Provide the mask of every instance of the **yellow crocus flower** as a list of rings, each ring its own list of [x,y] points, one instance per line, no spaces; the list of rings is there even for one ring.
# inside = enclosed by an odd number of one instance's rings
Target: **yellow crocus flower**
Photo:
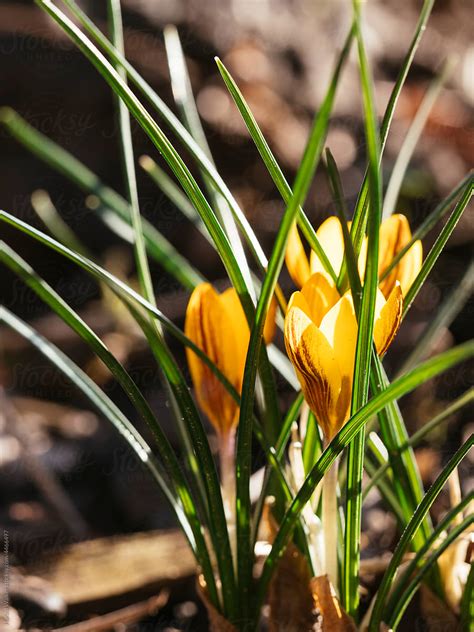
[[[230,288],[219,294],[208,282],[197,285],[191,296],[187,308],[185,322],[185,333],[214,363],[230,382],[238,393],[241,394],[243,375],[250,335],[249,327],[237,293],[234,288]],[[206,364],[192,351],[192,350],[186,348],[187,359],[199,406],[205,413],[216,430],[221,435],[225,435],[234,429],[238,421],[239,409],[238,405]],[[265,342],[269,343],[274,336],[276,303],[273,299],[266,321],[264,333]]]
[[[334,285],[323,272],[315,272],[304,284],[301,290],[292,294],[285,320],[285,343],[288,355],[296,371],[305,399],[316,417],[327,440],[331,440],[348,418],[351,396],[357,334],[357,324],[352,297],[349,291],[340,297]],[[395,336],[401,320],[403,301],[401,286],[396,282],[387,300],[379,289],[377,295],[374,322],[374,340],[379,356],[384,353]]]
[[[397,253],[410,241],[412,236],[408,220],[404,215],[396,214],[383,221],[380,228],[379,263],[378,272],[380,277]],[[285,260],[290,276],[298,287],[302,287],[312,274],[316,272],[327,274],[321,261],[314,251],[311,252],[309,261],[295,223],[290,231]],[[400,284],[404,296],[421,268],[422,260],[422,243],[417,240],[390,273],[380,284],[380,289],[387,298],[391,292],[397,280]],[[333,216],[325,220],[316,231],[317,236],[336,274],[339,275],[344,255],[344,243],[342,229],[339,219]],[[365,268],[367,239],[364,239],[358,261],[359,274],[363,279]],[[348,222],[349,229],[352,223]]]

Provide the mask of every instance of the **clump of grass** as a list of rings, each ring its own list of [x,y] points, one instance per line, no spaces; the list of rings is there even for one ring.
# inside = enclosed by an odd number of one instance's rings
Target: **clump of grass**
[[[465,301],[471,285],[465,278],[415,347],[400,374],[390,383],[383,366],[383,356],[472,197],[473,179],[469,174],[412,234],[405,217],[392,214],[403,175],[426,116],[426,105],[416,118],[384,201],[381,162],[396,104],[434,2],[426,0],[380,127],[375,113],[371,73],[362,36],[360,3],[354,0],[352,25],[340,52],[324,98],[314,121],[293,187],[289,185],[235,81],[219,59],[218,69],[286,206],[268,260],[246,216],[217,170],[200,124],[177,31],[171,27],[164,33],[173,88],[180,121],[124,57],[120,0],[108,0],[110,39],[102,33],[73,0],[62,0],[83,30],[50,0],[37,0],[105,78],[117,99],[126,197],[108,188],[87,167],[30,126],[16,112],[3,108],[0,122],[31,151],[80,187],[100,219],[133,247],[139,286],[137,291],[96,263],[65,226],[54,227],[51,203],[46,194],[35,195],[35,207],[53,231],[53,237],[1,210],[0,220],[79,265],[122,302],[146,338],[165,383],[178,428],[181,462],[140,389],[106,344],[27,262],[2,241],[0,258],[84,340],[109,369],[153,434],[153,445],[148,444],[104,391],[62,352],[6,308],[1,307],[0,318],[27,339],[73,381],[128,442],[166,496],[196,558],[197,568],[215,630],[223,617],[237,630],[256,630],[271,585],[286,568],[280,563],[289,547],[295,547],[308,570],[300,578],[328,576],[333,590],[315,597],[335,602],[340,610],[340,627],[360,625],[360,539],[363,504],[368,490],[375,485],[396,518],[401,535],[365,623],[371,632],[379,631],[382,622],[394,630],[423,580],[443,600],[443,575],[449,565],[437,563],[472,528],[471,495],[462,498],[436,527],[431,522],[429,509],[472,446],[472,435],[452,456],[428,491],[423,490],[413,449],[418,439],[473,399],[472,389],[410,438],[396,400],[432,378],[474,356],[472,341],[419,363],[440,328],[447,325]],[[306,196],[321,159],[339,80],[351,47],[357,48],[367,149],[367,168],[349,226],[338,167],[328,150],[324,156],[337,214],[315,231],[304,211]],[[141,216],[130,124],[133,116],[166,161],[175,179],[165,174],[151,157],[142,157],[139,163],[216,250],[233,287],[219,296],[196,268]],[[149,264],[153,258],[186,289],[192,291],[184,332],[157,308]],[[250,488],[252,444],[256,439],[267,462],[258,501],[252,506]],[[198,408],[182,372],[167,343],[165,333],[173,336],[186,348]],[[157,121],[155,115],[179,138],[200,170],[204,191]],[[268,496],[274,497],[270,543],[255,576],[256,543],[268,520]],[[289,411],[280,411],[274,372],[280,372],[297,391]],[[472,621],[472,569],[455,606],[467,627]],[[422,258],[420,240],[447,212],[452,211],[429,252]],[[285,260],[298,288],[288,302],[277,283]],[[271,344],[277,306],[283,323],[288,359]],[[199,408],[210,419],[219,437],[220,469],[214,459]],[[400,572],[407,551],[414,553],[407,571]],[[426,97],[429,105],[439,86],[438,79]],[[307,260],[300,236],[308,242],[312,258]],[[153,116],[142,102],[143,97],[153,109]],[[364,470],[369,483],[362,487]]]

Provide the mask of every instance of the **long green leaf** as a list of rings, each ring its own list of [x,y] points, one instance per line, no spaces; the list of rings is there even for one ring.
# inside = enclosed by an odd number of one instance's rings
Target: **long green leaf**
[[[358,327],[351,406],[352,415],[368,401],[375,307],[378,284],[379,235],[382,210],[382,185],[380,169],[381,152],[379,135],[374,102],[372,80],[361,32],[360,0],[354,0],[354,22],[358,53],[364,113],[365,131],[369,163],[368,168],[369,179],[370,211],[368,219],[368,246],[363,289],[358,320]],[[362,499],[361,494],[364,458],[365,428],[363,428],[348,447],[347,468],[346,523],[344,538],[344,560],[341,591],[342,602],[350,617],[357,621],[359,601],[359,589],[360,542]]]
[[[156,303],[146,250],[137,184],[131,127],[130,113],[122,100],[117,95],[115,99],[117,108],[120,136],[120,145],[123,167],[127,201],[129,205],[133,235],[133,241],[136,265],[141,292],[146,299],[156,307]],[[172,388],[168,382],[166,376],[162,373],[177,425],[184,447],[185,459],[196,482],[201,498],[201,503],[205,506],[204,502],[205,494],[202,474],[194,456],[191,436],[188,425],[184,422],[182,414],[174,397]],[[117,49],[124,55],[124,43],[122,17],[120,0],[107,0],[108,8],[108,22],[112,40]],[[160,357],[161,349],[165,346],[160,323],[155,319],[150,319],[151,327],[159,341],[149,340],[151,349],[157,360],[160,368]],[[115,69],[126,84],[126,74],[119,64],[114,64]]]
[[[383,272],[380,280],[384,280],[397,265],[403,257],[412,246],[415,241],[423,239],[428,233],[446,213],[449,209],[451,205],[466,188],[467,186],[471,186],[474,179],[472,172],[470,172],[458,183],[445,199],[440,202],[413,233],[412,237],[406,245],[397,253]]]
[[[332,440],[308,475],[305,481],[282,520],[270,553],[265,561],[258,586],[257,605],[261,605],[265,597],[268,586],[277,562],[283,553],[296,521],[305,504],[309,501],[314,490],[326,471],[330,468],[338,456],[369,420],[374,415],[388,404],[406,394],[420,385],[461,362],[468,360],[474,356],[474,342],[467,342],[437,356],[427,361],[409,373],[392,382],[386,389],[372,398],[353,416],[349,420]]]
[[[230,547],[220,489],[216,468],[205,432],[185,382],[168,349],[155,337],[151,338],[149,330],[144,329],[151,344],[172,391],[173,396],[178,404],[183,420],[189,427],[188,432],[193,439],[192,444],[198,468],[202,472],[210,510],[209,530],[215,547],[220,547],[215,556],[227,556],[222,562],[223,583],[228,581],[229,590],[236,588],[232,586],[233,569],[227,566],[231,560]],[[152,426],[154,418],[143,397],[128,376],[100,340],[66,303],[59,298],[52,288],[39,278],[29,266],[4,243],[0,253],[0,258],[18,274],[80,335],[89,343],[110,369],[119,373],[115,376],[125,381],[122,385],[128,386],[130,395],[134,395],[143,412],[147,415],[145,419],[156,432],[157,442],[164,442],[165,436],[155,422]],[[133,297],[157,312],[156,308],[134,292]],[[70,258],[85,261],[80,255],[70,253]],[[56,242],[56,249],[67,253],[67,249]],[[104,273],[101,278],[108,281],[114,277]],[[89,262],[89,268],[100,269],[98,266]],[[46,243],[55,243],[50,238]],[[115,286],[119,286],[119,282],[115,281]],[[226,539],[228,548],[226,552]]]
[[[395,584],[391,589],[385,612],[392,613],[392,619],[396,616],[395,612],[401,602],[401,598],[410,579],[416,570],[425,565],[425,557],[434,544],[438,543],[454,520],[458,521],[459,514],[465,510],[474,499],[474,492],[473,491],[461,500],[461,502],[451,509],[443,518],[436,527],[431,536],[425,542],[423,546],[409,562],[406,567],[396,580]],[[462,521],[462,514],[460,518]]]
[[[129,243],[133,243],[133,234],[128,228],[131,223],[130,210],[126,200],[112,189],[104,184],[91,170],[65,150],[30,125],[18,114],[10,108],[4,107],[0,109],[0,121],[16,139],[35,155],[54,169],[69,179],[82,190],[97,197],[105,208],[111,211],[98,214],[108,227]],[[146,244],[148,252],[162,267],[182,285],[189,289],[193,289],[203,278],[175,248],[148,221],[143,220]]]
[[[400,451],[405,450],[408,446],[413,448],[420,443],[423,438],[438,426],[449,418],[463,407],[468,405],[474,401],[474,386],[458,398],[444,410],[425,424],[407,440],[406,445],[399,448]],[[391,462],[389,461],[380,467],[371,474],[371,479],[367,484],[363,492],[363,498],[365,498],[371,489],[377,482],[381,478],[391,469]]]
[[[164,133],[138,99],[103,55],[94,45],[77,27],[74,23],[49,0],[36,0],[37,4],[43,8],[61,27],[96,68],[118,96],[123,100],[132,114],[167,162],[193,204],[200,214],[216,245],[217,250],[233,284],[241,299],[244,310],[248,318],[252,318],[253,312],[252,302],[241,271],[233,253],[231,246],[214,213],[192,175],[179,155]]]
[[[443,488],[449,476],[467,454],[474,444],[474,434],[467,440],[452,457],[439,475],[418,506],[411,520],[402,535],[398,543],[380,584],[374,604],[369,626],[369,632],[378,632],[384,615],[384,605],[395,574],[412,539],[422,523],[425,516]]]
[[[427,22],[430,16],[435,0],[424,0],[423,4],[413,36],[406,54],[386,108],[380,130],[380,141],[381,157],[383,154],[397,103],[423,34],[425,31]],[[367,169],[364,178],[356,203],[353,216],[353,222],[351,226],[351,236],[357,257],[361,247],[365,232],[367,216],[368,202],[368,171]],[[339,276],[339,283],[341,283],[346,273],[344,261]]]
[[[293,194],[281,221],[258,302],[254,324],[252,328],[244,373],[240,414],[237,436],[237,457],[236,461],[237,485],[236,501],[238,553],[238,571],[240,595],[240,606],[245,620],[249,617],[252,576],[253,554],[250,525],[250,494],[249,485],[251,464],[252,415],[255,391],[256,363],[262,345],[263,329],[268,308],[274,292],[285,254],[289,230],[306,196],[321,154],[339,78],[347,52],[346,47],[339,58],[324,100],[313,126],[296,179]],[[254,610],[251,617],[251,622],[258,616]]]
[[[392,613],[389,612],[390,629],[396,630],[405,611],[418,588],[424,577],[432,568],[439,558],[456,539],[461,536],[463,532],[469,529],[474,522],[474,517],[472,514],[453,528],[442,542],[424,562],[423,566],[417,571],[406,587],[395,606]]]
[[[448,60],[444,65],[440,73],[433,81],[426,92],[407,133],[397,156],[388,185],[386,190],[383,209],[383,219],[389,217],[394,211],[405,174],[412,156],[415,150],[431,111],[440,93],[443,86],[453,67],[452,60]]]
[[[461,197],[441,231],[427,256],[423,262],[422,266],[417,276],[410,287],[404,299],[403,314],[406,314],[436,262],[443,249],[472,197],[474,186],[474,181],[471,181],[464,191]]]
[[[409,521],[416,506],[420,501],[423,495],[423,487],[416,459],[412,448],[408,443],[409,436],[397,402],[393,401],[378,414],[381,436],[389,454],[390,465],[394,473],[393,486],[399,503],[403,511],[405,524]],[[371,377],[371,388],[374,394],[386,388],[390,384],[382,363],[374,352],[373,357]],[[418,549],[433,530],[428,515],[422,525],[422,531],[417,534],[413,542],[414,549]]]
[[[418,339],[413,349],[404,360],[402,366],[398,369],[397,374],[401,374],[412,368],[420,361],[426,357],[441,332],[450,325],[472,295],[474,288],[474,261],[471,261],[466,271],[458,284],[450,293],[443,303],[437,310],[435,315],[430,321]]]
[[[0,246],[0,259],[25,281],[40,297],[48,305],[88,344],[109,369],[152,432],[166,469],[173,481],[189,521],[192,527],[204,573],[211,583],[210,590],[211,598],[218,604],[216,588],[212,586],[213,578],[213,572],[207,548],[201,530],[201,524],[195,509],[194,501],[190,494],[178,460],[167,438],[145,399],[135,383],[121,364],[110,352],[106,346],[94,332],[46,282],[40,278],[26,262],[6,244],[1,241]]]
[[[0,309],[0,320],[17,332],[40,351],[47,358],[72,382],[116,429],[125,440],[130,448],[160,487],[173,509],[193,551],[195,551],[196,545],[193,534],[188,521],[165,472],[148,444],[123,413],[116,405],[97,385],[89,376],[64,353],[25,322],[2,305]]]
[[[220,59],[216,58],[216,63],[224,81],[240,113],[269,173],[278,189],[285,203],[288,204],[292,195],[292,191],[258,124],[235,81]],[[317,254],[325,268],[335,281],[337,277],[327,256],[319,241],[317,236],[301,206],[298,210],[298,221],[302,231],[311,247]],[[352,28],[342,49],[348,53],[353,37]]]
[[[192,89],[187,67],[178,32],[176,27],[170,25],[165,28],[164,33],[165,46],[170,74],[174,100],[180,111],[184,124],[211,164],[215,169],[215,164],[200,120]],[[201,172],[216,213],[224,228],[249,286],[251,286],[251,274],[232,212],[224,198],[216,189],[212,181],[208,176],[205,170],[201,166]]]
[[[73,0],[63,0],[63,2],[72,12],[92,38],[113,60],[119,63],[125,69],[130,80],[142,93],[153,106],[161,117],[183,143],[188,151],[213,182],[216,188],[225,199],[229,206],[241,231],[245,238],[261,270],[265,269],[268,262],[263,250],[246,217],[238,205],[224,181],[195,140],[159,96],[125,58],[111,43]]]

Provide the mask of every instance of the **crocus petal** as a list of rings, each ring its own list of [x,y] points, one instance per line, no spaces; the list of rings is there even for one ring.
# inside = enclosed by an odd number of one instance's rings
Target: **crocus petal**
[[[286,266],[291,277],[297,287],[302,287],[310,275],[310,265],[301,240],[296,223],[294,222],[289,232],[288,241],[285,257]]]
[[[278,305],[275,296],[273,296],[270,303],[268,310],[267,315],[264,326],[264,330],[263,334],[264,340],[267,345],[271,344],[274,338],[276,330],[276,314]]]
[[[333,268],[334,272],[338,275],[342,264],[344,253],[344,245],[342,229],[339,219],[335,216],[331,216],[322,223],[316,232],[319,241]],[[325,267],[315,252],[311,251],[310,266],[312,273],[319,272],[325,272]]]
[[[229,325],[231,341],[225,341],[223,349],[229,349],[229,345],[233,347],[232,351],[223,359],[224,373],[240,393],[242,384],[243,375],[250,336],[250,332],[247,320],[238,295],[235,289],[231,287],[218,296],[225,311],[225,316],[226,320]],[[225,335],[228,330],[224,329],[223,331]],[[221,326],[218,322],[216,326]]]
[[[331,278],[324,274],[318,272],[313,274],[303,286],[301,292],[305,298],[309,309],[308,315],[318,327],[326,313],[336,304],[340,297],[339,293],[336,288],[334,283]]]
[[[349,291],[335,304],[322,320],[320,328],[334,351],[334,354],[339,366],[341,375],[347,378],[351,385],[354,368],[354,361],[357,338],[357,321],[355,315],[353,301]]]
[[[397,332],[401,322],[403,306],[403,297],[401,287],[398,282],[390,293],[387,302],[379,289],[377,293],[374,328],[374,339],[376,348],[378,355],[383,355],[390,345]]]
[[[316,416],[325,436],[332,438],[337,421],[334,417],[334,413],[341,388],[341,376],[338,364],[334,356],[334,352],[323,333],[316,326],[302,309],[294,305],[288,311],[285,320],[285,342],[288,355],[295,368],[305,398],[309,406]],[[297,298],[294,303],[299,302]]]
[[[381,276],[395,256],[408,244],[412,237],[411,230],[407,218],[401,214],[395,214],[382,222],[380,230],[379,265],[379,276]],[[417,241],[410,249],[400,261],[380,284],[380,288],[386,297],[390,294],[397,280],[401,283],[403,295],[405,295],[419,270],[422,262],[422,247],[421,242]]]
[[[402,258],[396,268],[396,273],[397,279],[400,283],[403,295],[405,296],[419,272],[421,268],[423,259],[423,253],[422,242],[417,240]]]
[[[219,296],[209,283],[199,284],[192,294],[186,311],[185,334],[209,357],[231,382],[235,384],[235,375],[227,373],[230,365],[228,358],[236,357],[237,349],[230,320]],[[238,408],[235,402],[212,372],[193,351],[188,348],[186,350],[188,364],[199,405],[215,428],[222,433],[228,432],[237,421]]]

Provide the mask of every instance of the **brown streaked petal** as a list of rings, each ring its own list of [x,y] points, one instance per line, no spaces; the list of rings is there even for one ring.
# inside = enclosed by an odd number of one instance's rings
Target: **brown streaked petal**
[[[378,289],[376,305],[374,328],[374,339],[376,348],[378,355],[383,355],[391,344],[400,326],[403,308],[403,297],[400,284],[397,282],[389,296],[387,301],[385,301],[382,292]]]
[[[310,265],[301,240],[296,223],[294,221],[289,233],[287,246],[285,256],[285,260],[288,271],[292,279],[297,287],[302,287],[310,275]]]
[[[304,394],[309,406],[316,416],[326,436],[332,435],[333,426],[338,422],[334,419],[335,410],[341,386],[341,376],[338,364],[334,356],[334,352],[324,335],[314,324],[305,312],[297,306],[293,306],[288,312],[285,321],[285,343],[288,355],[294,366]]]

